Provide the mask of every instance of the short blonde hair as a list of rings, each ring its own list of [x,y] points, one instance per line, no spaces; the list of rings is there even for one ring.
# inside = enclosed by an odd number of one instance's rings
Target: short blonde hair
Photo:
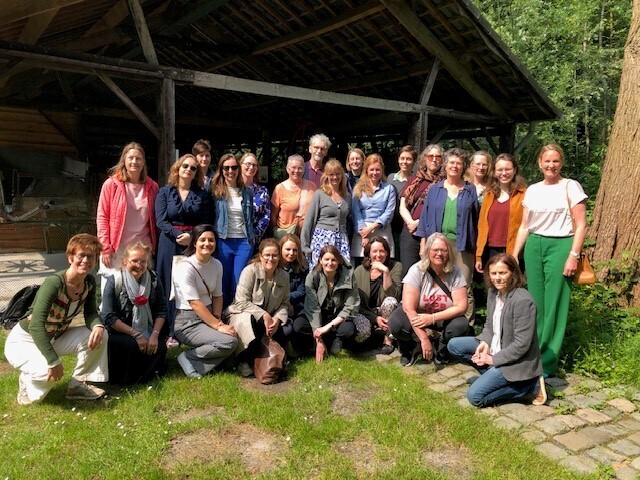
[[[428,237],[426,241],[425,255],[424,256],[419,263],[419,271],[425,272],[429,269],[430,265],[429,252],[434,242],[438,240],[444,241],[446,245],[448,254],[448,259],[443,269],[445,273],[449,273],[453,272],[455,265],[453,244],[447,239],[445,235],[439,232],[435,232]]]

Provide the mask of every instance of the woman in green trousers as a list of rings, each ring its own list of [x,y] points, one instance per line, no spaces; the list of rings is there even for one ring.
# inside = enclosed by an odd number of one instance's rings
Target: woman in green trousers
[[[561,171],[565,161],[561,147],[551,144],[543,147],[538,157],[538,163],[544,177],[543,181],[530,186],[526,191],[523,202],[523,218],[518,233],[513,254],[516,259],[524,245],[524,260],[526,265],[528,289],[537,305],[537,330],[543,365],[543,376],[553,375],[556,370],[566,326],[573,276],[576,270],[586,231],[586,195],[578,181],[562,178]]]

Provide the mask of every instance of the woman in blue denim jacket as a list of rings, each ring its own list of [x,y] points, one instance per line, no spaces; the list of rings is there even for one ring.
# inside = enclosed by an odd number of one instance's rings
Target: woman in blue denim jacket
[[[254,236],[252,207],[253,197],[251,191],[244,186],[239,169],[239,163],[233,154],[225,154],[220,158],[217,169],[211,184],[212,197],[215,217],[214,225],[217,236],[217,244],[216,257],[222,263],[223,269],[222,285],[223,289],[223,303],[224,307],[231,304],[242,271],[247,264],[253,253]]]

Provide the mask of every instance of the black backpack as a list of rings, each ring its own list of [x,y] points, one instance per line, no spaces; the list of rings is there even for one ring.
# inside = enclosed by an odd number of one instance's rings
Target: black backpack
[[[23,288],[14,295],[5,308],[0,311],[0,325],[5,327],[8,330],[12,329],[26,314],[33,301],[41,285],[32,285]]]

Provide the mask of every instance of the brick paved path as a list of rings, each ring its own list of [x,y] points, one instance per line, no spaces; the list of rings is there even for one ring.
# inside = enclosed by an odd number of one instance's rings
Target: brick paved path
[[[498,427],[515,432],[528,441],[534,444],[540,452],[571,470],[582,473],[592,473],[600,467],[611,467],[615,472],[616,477],[623,480],[640,478],[640,413],[635,404],[640,401],[640,394],[634,390],[623,388],[605,388],[597,381],[570,373],[566,379],[549,378],[546,382],[549,401],[543,406],[513,403],[491,408],[477,409],[483,414],[493,416]],[[451,395],[464,407],[473,408],[466,399],[467,386],[466,379],[478,373],[471,367],[459,363],[438,369],[432,363],[419,363],[412,367],[404,367],[412,373],[424,375],[430,389]],[[372,352],[368,355],[380,361],[398,361],[399,354],[396,350],[390,357]]]

